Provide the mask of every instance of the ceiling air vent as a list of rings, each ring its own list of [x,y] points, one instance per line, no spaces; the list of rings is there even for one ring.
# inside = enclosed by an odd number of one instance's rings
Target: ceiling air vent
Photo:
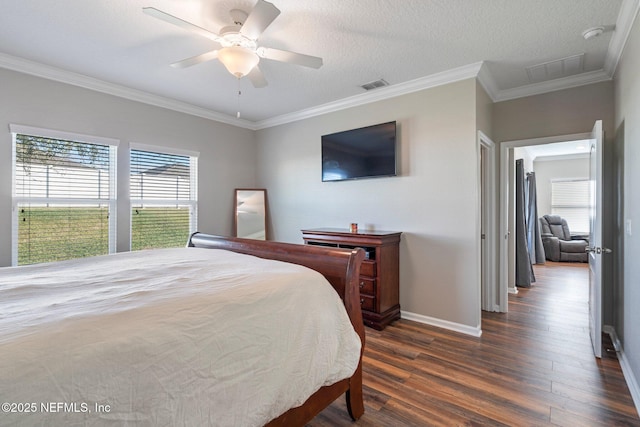
[[[530,83],[537,83],[567,76],[578,74],[584,71],[584,53],[575,55],[544,63],[526,67],[526,70]]]
[[[389,85],[389,83],[383,79],[381,79],[361,85],[362,88],[368,91],[371,90]]]

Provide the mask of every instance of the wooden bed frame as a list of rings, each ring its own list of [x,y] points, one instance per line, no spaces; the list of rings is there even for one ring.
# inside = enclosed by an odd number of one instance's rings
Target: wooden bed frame
[[[362,388],[362,358],[365,342],[365,335],[360,304],[359,285],[359,273],[364,254],[362,249],[352,250],[315,246],[215,236],[195,232],[189,239],[188,246],[193,247],[222,249],[306,266],[323,274],[341,297],[354,328],[360,337],[362,343],[359,363],[354,375],[332,385],[323,387],[313,394],[303,405],[291,409],[269,422],[266,426],[303,426],[345,392],[348,411],[353,420],[357,420],[364,412]]]

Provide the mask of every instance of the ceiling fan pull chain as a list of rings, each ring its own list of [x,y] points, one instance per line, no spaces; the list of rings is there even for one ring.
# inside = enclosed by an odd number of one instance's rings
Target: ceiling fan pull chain
[[[240,99],[241,93],[240,82],[240,78],[237,78],[238,84],[238,90],[237,109],[237,113],[236,117],[239,119],[241,115],[240,114]]]

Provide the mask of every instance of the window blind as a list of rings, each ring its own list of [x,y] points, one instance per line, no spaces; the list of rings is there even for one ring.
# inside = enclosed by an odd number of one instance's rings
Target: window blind
[[[115,251],[115,193],[115,174],[116,146],[18,133],[14,133],[13,243],[13,264],[21,265],[63,260],[110,253]]]
[[[552,181],[551,184],[551,206],[552,214],[559,215],[567,220],[569,228],[572,233],[588,233],[590,226],[590,194],[589,180],[582,179],[580,180],[574,180]]]
[[[131,238],[131,250],[185,246],[191,232],[196,231],[197,217],[197,193],[196,189],[197,167],[197,157],[193,156],[138,149],[132,149],[130,155]]]

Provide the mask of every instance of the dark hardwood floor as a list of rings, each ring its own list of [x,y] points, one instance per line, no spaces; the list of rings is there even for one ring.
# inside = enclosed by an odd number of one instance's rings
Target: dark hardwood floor
[[[428,426],[481,425],[530,426],[552,425],[567,426],[640,426],[640,421],[611,343],[605,339],[605,348],[601,361],[593,357],[588,330],[588,267],[584,264],[549,263],[535,268],[537,281],[533,287],[509,296],[509,313],[482,313],[482,338],[477,338],[405,320],[397,321],[381,332],[367,328],[367,339],[363,364],[365,403],[366,412],[358,422],[352,422],[347,413],[344,398],[339,399],[314,419],[309,426]]]

